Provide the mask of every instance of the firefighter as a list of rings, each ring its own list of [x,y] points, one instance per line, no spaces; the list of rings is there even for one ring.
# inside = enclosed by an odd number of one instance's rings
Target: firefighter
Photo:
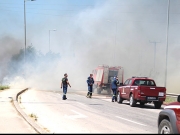
[[[117,76],[115,76],[112,81],[111,84],[111,88],[113,92],[112,101],[113,103],[115,99],[115,103],[117,100],[117,95],[116,97],[117,93],[117,84],[119,84],[119,81]]]
[[[68,85],[71,87],[70,83],[68,81],[68,77],[67,79],[68,76],[67,73],[64,74],[64,78],[62,78],[61,85],[61,90],[63,86],[63,95],[62,99],[65,100],[67,99],[66,96]]]
[[[93,86],[94,83],[93,74],[89,74],[91,75],[87,78],[88,90],[88,92],[86,97],[89,98],[91,98],[92,94]]]

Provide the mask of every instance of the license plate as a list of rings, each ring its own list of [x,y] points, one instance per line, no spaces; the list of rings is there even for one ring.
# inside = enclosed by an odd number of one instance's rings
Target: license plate
[[[155,97],[147,97],[147,100],[157,100],[157,98]]]

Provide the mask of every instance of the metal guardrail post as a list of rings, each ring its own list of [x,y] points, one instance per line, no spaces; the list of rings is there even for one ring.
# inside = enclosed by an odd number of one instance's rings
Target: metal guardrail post
[[[167,96],[176,97],[178,97],[180,94],[170,93],[166,93]]]

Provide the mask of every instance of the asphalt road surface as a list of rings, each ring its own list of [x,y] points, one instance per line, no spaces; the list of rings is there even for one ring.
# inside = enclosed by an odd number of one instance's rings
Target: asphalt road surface
[[[13,104],[12,100],[11,96],[12,97],[22,89],[8,89],[6,90],[0,91],[0,134],[22,134],[24,133],[33,134],[37,133],[22,117],[17,111],[14,105]]]
[[[24,111],[28,114],[33,114],[37,117],[37,123],[45,129],[46,129],[51,133],[157,133],[158,129],[157,124],[158,113],[163,109],[154,109],[154,104],[148,104],[141,107],[138,103],[136,107],[130,107],[128,101],[124,101],[123,104],[119,104],[116,102],[111,102],[111,96],[104,94],[99,95],[94,93],[91,99],[87,98],[86,95],[87,91],[78,91],[68,90],[67,96],[68,100],[62,100],[62,91],[54,91],[38,90],[30,89],[21,95],[21,105]]]

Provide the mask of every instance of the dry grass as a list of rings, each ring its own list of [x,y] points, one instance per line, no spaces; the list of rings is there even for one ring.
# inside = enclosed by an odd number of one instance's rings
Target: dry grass
[[[34,114],[32,113],[31,113],[29,116],[35,120],[36,122],[38,117]]]
[[[0,90],[10,89],[9,88],[11,87],[7,86],[0,85]]]
[[[21,103],[21,96],[19,96],[18,99],[19,103]]]
[[[177,101],[177,97],[171,97],[167,96],[165,101],[163,102],[167,104],[168,104],[172,102],[176,102]]]
[[[46,130],[48,132],[49,132],[51,131],[46,128],[43,129]]]

